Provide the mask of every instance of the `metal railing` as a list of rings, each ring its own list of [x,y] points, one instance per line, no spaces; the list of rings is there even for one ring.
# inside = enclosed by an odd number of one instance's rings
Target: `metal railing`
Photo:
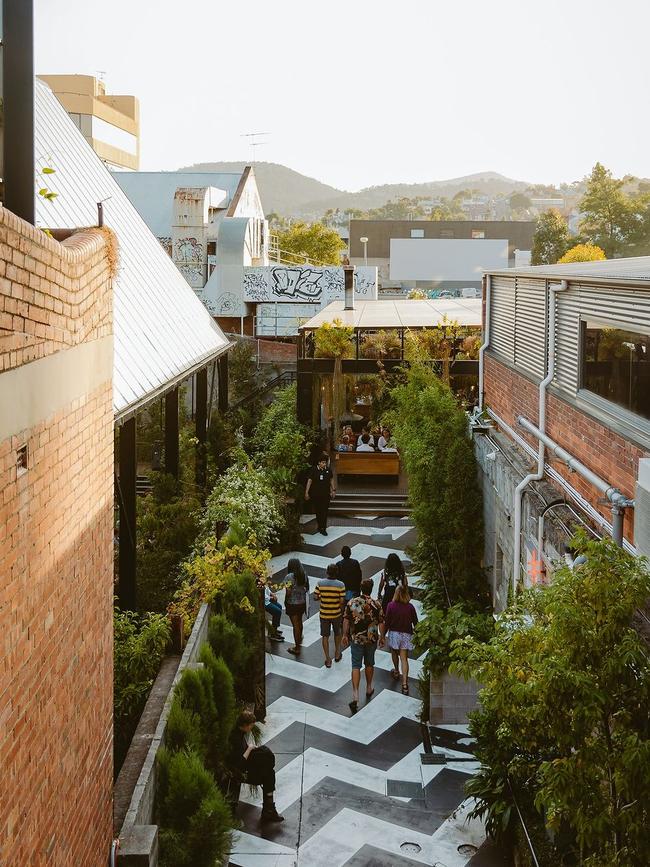
[[[292,384],[296,380],[297,375],[295,370],[287,370],[258,387],[237,401],[229,405],[228,412],[231,413],[248,403],[254,400],[262,397],[277,388]]]

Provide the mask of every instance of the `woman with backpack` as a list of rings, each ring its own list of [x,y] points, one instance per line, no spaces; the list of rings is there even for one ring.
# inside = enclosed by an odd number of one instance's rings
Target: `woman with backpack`
[[[387,556],[381,576],[378,593],[378,597],[381,601],[385,615],[388,604],[392,601],[396,588],[400,585],[408,589],[408,584],[404,567],[400,559],[396,553],[392,552]]]
[[[288,562],[288,570],[285,581],[286,586],[285,605],[287,614],[291,620],[294,638],[294,646],[288,648],[288,652],[299,656],[303,635],[303,618],[308,610],[309,602],[309,580],[298,558],[291,558]]]

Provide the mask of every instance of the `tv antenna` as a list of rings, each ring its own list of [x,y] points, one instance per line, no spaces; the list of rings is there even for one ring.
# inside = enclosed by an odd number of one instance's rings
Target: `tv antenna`
[[[264,132],[252,132],[254,133],[241,134],[241,137],[245,137],[249,139],[249,143],[251,150],[251,161],[253,165],[256,160],[256,148],[268,144],[268,141],[258,141],[258,138],[269,135],[272,133]]]

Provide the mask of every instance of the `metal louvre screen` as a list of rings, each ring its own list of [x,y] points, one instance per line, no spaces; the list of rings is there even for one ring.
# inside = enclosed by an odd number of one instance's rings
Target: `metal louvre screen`
[[[490,345],[491,349],[510,362],[514,363],[515,331],[515,277],[492,277],[491,288]]]
[[[545,358],[546,352],[545,337],[546,297],[546,285],[544,280],[527,279],[519,277],[516,280],[515,344],[514,361],[517,367],[538,378],[543,378],[545,371]]]

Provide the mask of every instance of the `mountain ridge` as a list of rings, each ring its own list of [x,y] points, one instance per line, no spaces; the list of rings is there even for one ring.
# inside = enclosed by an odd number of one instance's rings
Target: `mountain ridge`
[[[485,194],[508,194],[529,187],[529,182],[512,179],[492,171],[479,172],[455,178],[411,184],[401,183],[376,185],[354,192],[342,190],[302,174],[281,164],[266,162],[254,163],[254,168],[263,205],[266,213],[276,212],[285,217],[302,217],[311,218],[321,216],[328,208],[338,209],[356,208],[363,210],[380,207],[390,200],[405,196],[411,198],[418,196],[451,196],[463,189],[475,189]],[[182,171],[205,171],[226,172],[241,171],[248,163],[244,161],[217,161],[198,163],[178,169]]]

